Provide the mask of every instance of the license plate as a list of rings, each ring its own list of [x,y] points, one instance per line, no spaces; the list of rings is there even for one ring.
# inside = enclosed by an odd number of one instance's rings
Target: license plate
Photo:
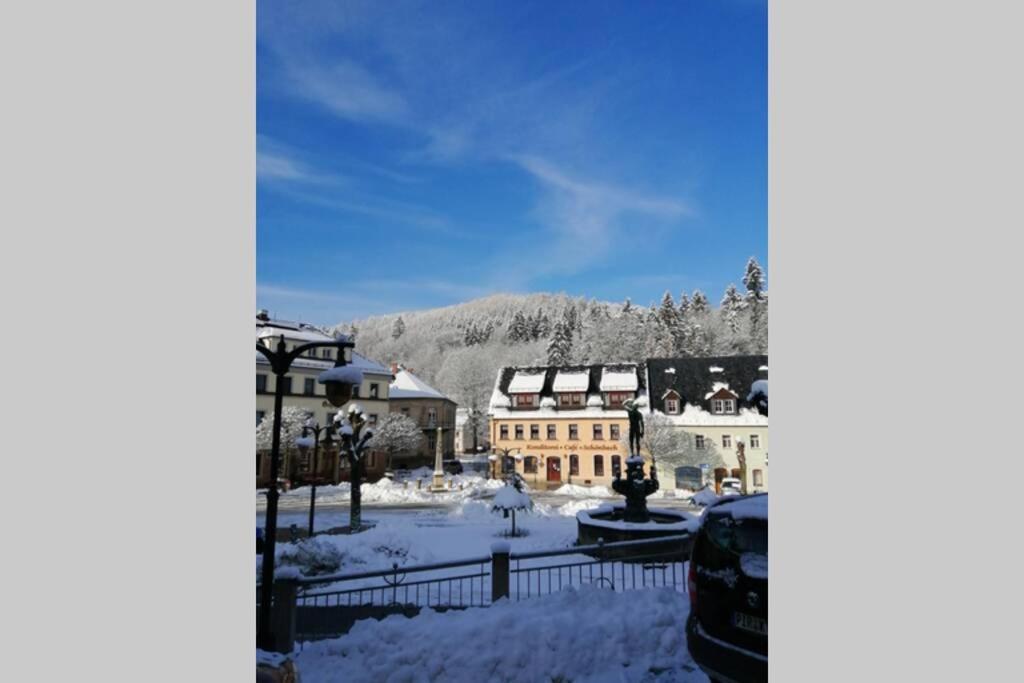
[[[761,635],[767,635],[767,622],[765,619],[737,612],[733,616],[733,622],[735,627],[744,630]]]

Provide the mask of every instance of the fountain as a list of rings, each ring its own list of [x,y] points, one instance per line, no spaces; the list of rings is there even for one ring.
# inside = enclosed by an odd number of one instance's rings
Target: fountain
[[[612,485],[614,491],[626,497],[624,503],[606,504],[596,509],[577,512],[578,534],[577,545],[594,545],[601,541],[605,543],[640,540],[691,533],[696,529],[697,518],[685,512],[647,507],[646,498],[659,489],[656,464],[652,461],[650,479],[644,477],[644,460],[640,454],[640,442],[643,435],[643,418],[634,401],[628,400],[624,405],[629,415],[629,438],[630,456],[626,461],[627,471],[625,480],[617,473]],[[673,553],[683,558],[688,556],[691,543],[674,541],[661,546],[646,546],[643,552],[647,554]],[[616,550],[601,550],[601,556],[608,560],[637,553],[634,549],[625,548]]]

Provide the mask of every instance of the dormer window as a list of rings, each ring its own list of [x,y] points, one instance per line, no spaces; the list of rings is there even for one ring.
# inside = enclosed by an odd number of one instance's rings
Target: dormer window
[[[536,407],[537,403],[537,394],[515,394],[513,397],[515,407],[528,408]]]
[[[607,398],[607,406],[610,408],[620,408],[626,400],[633,398],[633,392],[609,392],[606,394]]]
[[[664,403],[664,409],[666,414],[671,415],[678,415],[681,411],[681,400],[679,394],[675,391],[670,389],[661,396]]]
[[[712,414],[735,414],[736,410],[736,404],[735,399],[728,398],[724,399],[712,399]]]

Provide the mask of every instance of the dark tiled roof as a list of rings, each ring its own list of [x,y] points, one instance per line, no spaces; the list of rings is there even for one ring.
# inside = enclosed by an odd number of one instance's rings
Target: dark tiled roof
[[[516,372],[523,372],[527,374],[544,373],[545,378],[540,397],[554,396],[552,388],[558,372],[581,373],[585,371],[589,371],[589,382],[587,390],[588,395],[602,393],[599,387],[603,368],[616,371],[626,367],[636,366],[639,393],[645,392],[646,382],[642,364],[612,364],[602,365],[551,366],[515,366],[502,368],[498,386],[501,393],[507,396],[509,386]]]
[[[767,372],[758,369],[768,365],[768,357],[764,355],[746,356],[648,359],[647,364],[651,387],[649,398],[651,409],[664,412],[664,394],[671,389],[679,394],[684,404],[689,403],[708,409],[708,401],[704,399],[716,382],[726,383],[732,392],[738,395],[738,407],[756,408],[766,415],[766,409],[761,409],[746,400],[752,384],[759,379],[767,379]],[[722,367],[722,372],[711,372],[712,367]],[[665,372],[673,367],[675,372]]]

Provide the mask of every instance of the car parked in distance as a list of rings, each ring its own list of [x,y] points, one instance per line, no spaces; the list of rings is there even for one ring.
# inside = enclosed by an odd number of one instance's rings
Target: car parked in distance
[[[736,478],[725,478],[721,480],[721,495],[740,495],[742,492],[742,485],[740,479]]]
[[[688,573],[690,612],[685,628],[690,655],[711,680],[723,683],[743,683],[768,680],[768,493],[747,496],[731,496],[721,499],[707,508],[693,542]]]
[[[462,474],[464,470],[463,465],[460,460],[454,459],[456,460],[449,460],[443,461],[442,466],[445,473],[453,475]]]

